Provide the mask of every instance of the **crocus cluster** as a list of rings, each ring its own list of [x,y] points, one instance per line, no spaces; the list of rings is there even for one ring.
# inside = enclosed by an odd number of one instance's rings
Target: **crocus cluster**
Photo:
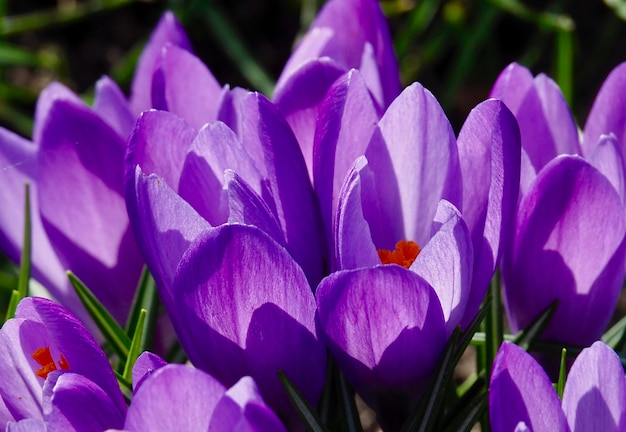
[[[501,268],[506,311],[514,333],[526,328],[554,299],[560,301],[543,339],[587,347],[600,338],[614,309],[626,268],[625,160],[626,156],[626,66],[616,67],[600,91],[581,138],[559,88],[548,78],[513,63],[498,78],[489,99],[475,106],[456,135],[436,97],[417,82],[402,90],[387,24],[376,0],[329,0],[284,67],[272,96],[220,84],[193,51],[183,30],[171,13],[164,14],[139,60],[128,100],[110,78],[99,80],[92,108],[59,83],[46,88],[39,99],[32,142],[0,128],[1,195],[14,205],[0,207],[0,249],[17,263],[22,247],[24,183],[31,183],[33,275],[60,304],[37,297],[25,298],[0,331],[0,425],[9,430],[171,430],[262,431],[303,430],[304,425],[277,374],[283,372],[312,407],[319,403],[335,364],[355,391],[376,413],[385,430],[398,430],[423,397],[455,328],[466,330],[479,310],[496,269]],[[625,421],[624,372],[613,350],[596,342],[573,363],[561,405],[540,365],[517,345],[504,343],[493,366],[489,413],[494,430],[621,430]],[[190,365],[171,364],[149,351],[133,359],[132,386],[121,390],[110,362],[88,329],[94,326],[70,287],[64,271],[74,271],[120,324],[126,321],[143,264],[153,276],[162,303]]]

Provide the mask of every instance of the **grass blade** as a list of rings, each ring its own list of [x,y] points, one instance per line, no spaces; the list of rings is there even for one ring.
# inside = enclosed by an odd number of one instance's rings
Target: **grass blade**
[[[279,370],[278,375],[282,385],[296,410],[309,430],[313,432],[327,432],[327,430],[321,422],[318,416],[300,392],[283,372]]]

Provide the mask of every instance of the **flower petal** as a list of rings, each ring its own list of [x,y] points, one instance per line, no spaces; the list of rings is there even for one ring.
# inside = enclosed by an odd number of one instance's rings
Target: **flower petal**
[[[117,84],[111,79],[105,76],[98,80],[95,86],[95,93],[93,105],[93,111],[99,114],[102,119],[119,135],[125,139],[129,134],[132,129],[135,120],[135,116],[131,113],[129,103]]]
[[[459,211],[449,202],[442,200],[439,206],[433,222],[433,236],[423,248],[409,269],[419,275],[432,286],[438,297],[441,305],[448,334],[452,332],[464,316],[470,293],[472,281],[472,271],[474,256],[470,234],[467,226]]]
[[[147,351],[144,351],[137,359],[133,367],[132,375],[133,391],[135,393],[146,379],[159,369],[167,364],[167,362],[157,355]]]
[[[187,50],[173,45],[169,45],[162,49],[160,66],[153,80],[152,91],[152,102],[155,108],[172,112],[185,120],[189,125],[198,130],[205,124],[216,120],[223,95],[225,91],[219,84],[210,71],[199,59]]]
[[[265,400],[280,414],[292,419],[296,416],[275,372],[284,371],[310,402],[316,403],[322,389],[326,358],[324,346],[317,340],[314,321],[315,303],[311,290],[302,271],[284,249],[255,227],[236,225],[223,225],[199,236],[189,249],[179,267],[175,282],[177,308],[176,313],[183,326],[178,335],[185,351],[194,365],[210,373],[226,385],[233,385],[241,376],[250,375],[255,379]]]
[[[499,432],[519,430],[530,430],[538,432],[566,431],[567,427],[566,419],[561,408],[559,399],[548,377],[540,365],[527,353],[521,348],[511,342],[504,342],[500,348],[494,362],[490,383],[489,402],[489,412],[491,425],[493,432]],[[526,428],[516,429],[521,424]]]
[[[586,122],[584,130],[583,147],[585,155],[589,155],[598,143],[602,135],[613,134],[616,138],[622,151],[624,158],[626,158],[626,111],[626,102],[623,97],[626,90],[626,61],[614,68],[606,79],[597,95]]]
[[[595,147],[587,157],[587,160],[596,168],[607,177],[619,195],[623,203],[626,203],[626,171],[624,158],[616,138],[613,134],[608,135],[602,135]]]
[[[546,166],[538,175],[529,192],[520,202],[517,215],[515,238],[511,250],[503,260],[504,291],[509,320],[514,331],[522,329],[557,298],[560,304],[551,322],[544,333],[546,339],[581,345],[588,344],[598,339],[604,329],[614,309],[624,276],[624,261],[626,252],[624,211],[619,197],[607,178],[580,157],[560,156]]]
[[[488,288],[489,283],[502,254],[502,246],[512,241],[515,214],[519,193],[521,155],[519,131],[515,118],[502,102],[495,100],[489,100],[480,104],[471,111],[459,134],[457,142],[463,182],[463,202],[462,213],[471,233],[474,252],[473,279],[465,315],[461,324],[467,326],[477,312]]]
[[[137,64],[131,87],[131,104],[133,113],[137,115],[141,112],[152,107],[151,96],[151,90],[154,71],[158,67],[158,63],[161,55],[162,48],[169,44],[175,45],[187,50],[191,51],[191,47],[186,35],[173,13],[169,11],[164,13],[152,34],[141,55]]]
[[[64,267],[71,270],[80,277],[114,316],[121,321],[126,317],[140,274],[143,263],[129,227],[127,212],[123,196],[123,173],[124,141],[89,108],[58,99],[52,105],[42,127],[40,149],[38,156],[38,201],[43,224],[52,245]]]
[[[610,431],[623,431],[626,427],[626,380],[623,369],[618,357],[613,350],[602,342],[595,342],[592,346],[583,350],[576,359],[569,372],[563,395],[563,409],[571,431],[578,432],[595,430]]]
[[[179,430],[192,431],[207,431],[210,423],[214,408],[225,392],[224,386],[211,376],[197,369],[184,365],[172,364],[163,367],[158,370],[143,383],[134,396],[127,414],[124,428],[133,431],[149,430],[154,432]]]

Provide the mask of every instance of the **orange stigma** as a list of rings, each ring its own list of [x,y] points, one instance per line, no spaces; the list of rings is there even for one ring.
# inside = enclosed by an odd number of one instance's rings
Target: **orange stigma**
[[[35,373],[40,378],[46,379],[49,373],[53,371],[58,369],[53,359],[50,351],[50,347],[43,347],[38,349],[32,354],[32,358],[41,366]],[[62,353],[61,357],[58,363],[59,368],[62,370],[69,370],[70,368],[69,363]]]
[[[397,264],[408,269],[418,256],[421,250],[419,246],[413,241],[400,240],[397,243],[393,251],[381,249],[377,251],[382,264]]]

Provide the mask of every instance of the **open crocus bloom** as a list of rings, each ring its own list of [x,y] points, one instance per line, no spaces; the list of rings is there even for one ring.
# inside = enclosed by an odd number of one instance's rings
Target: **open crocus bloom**
[[[560,401],[548,376],[537,362],[525,351],[512,343],[504,342],[496,357],[490,383],[489,408],[491,427],[494,432],[515,431],[551,432],[556,431],[623,431],[626,427],[626,380],[621,363],[613,350],[601,342],[596,342],[590,347],[583,350],[573,364],[566,381],[562,401]]]
[[[226,432],[235,430],[242,431],[280,432],[287,430],[270,408],[266,406],[253,379],[249,377],[242,378],[228,389],[213,377],[198,369],[188,366],[176,364],[160,364],[150,371],[150,375],[143,380],[139,388],[135,387],[134,395],[124,425],[124,431],[170,431],[174,430],[197,431],[205,430]],[[139,365],[144,361],[139,357]]]
[[[123,163],[127,138],[137,113],[114,82],[106,77],[96,83],[94,106],[90,108],[68,89],[57,83],[52,84],[43,91],[38,101],[32,143],[0,127],[1,198],[6,204],[0,210],[0,249],[15,262],[19,262],[22,245],[24,197],[24,183],[29,182],[31,190],[33,275],[52,295],[85,320],[89,320],[68,281],[64,271],[69,269],[78,275],[117,319],[123,321],[129,308],[143,263],[130,230],[123,193]],[[143,96],[143,87],[151,88],[152,74],[144,72],[153,55],[166,43],[188,44],[172,14],[165,14],[140,60],[133,88],[133,102],[142,108],[148,103]]]
[[[35,297],[30,297],[20,301],[14,318],[7,321],[0,330],[0,396],[4,402],[9,417],[0,419],[3,427],[11,422],[18,422],[10,427],[18,427],[23,422],[36,430],[56,430],[100,430],[123,427],[126,411],[126,405],[115,376],[106,356],[84,326],[67,310],[51,301]]]
[[[555,300],[559,300],[558,309],[543,335],[546,339],[572,344],[587,345],[598,339],[604,330],[615,307],[624,277],[624,261],[626,257],[626,223],[621,199],[606,177],[579,156],[559,156],[547,164],[538,174],[519,203],[516,220],[515,236],[502,262],[505,303],[512,331],[520,331]]]
[[[457,140],[441,108],[433,96],[418,83],[406,89],[391,105],[377,125],[362,125],[371,131],[368,141],[352,140],[345,130],[358,129],[362,123],[348,121],[355,113],[323,109],[319,119],[330,127],[320,129],[315,148],[321,157],[315,159],[331,173],[317,184],[327,227],[332,223],[335,273],[323,280],[316,293],[321,325],[331,352],[359,394],[376,409],[383,422],[403,421],[403,411],[421,395],[451,331],[458,325],[466,325],[476,313],[499,257],[501,242],[510,236],[510,218],[514,211],[518,193],[519,171],[519,136],[514,118],[501,102],[492,100],[480,104],[469,116]],[[336,82],[346,90],[328,95],[344,102],[362,97],[364,87],[354,70],[343,82]],[[350,168],[339,191],[334,218],[330,191],[336,189],[335,175],[349,156],[360,151],[364,153]],[[460,211],[467,207],[467,220]],[[385,405],[391,398],[396,406]]]

